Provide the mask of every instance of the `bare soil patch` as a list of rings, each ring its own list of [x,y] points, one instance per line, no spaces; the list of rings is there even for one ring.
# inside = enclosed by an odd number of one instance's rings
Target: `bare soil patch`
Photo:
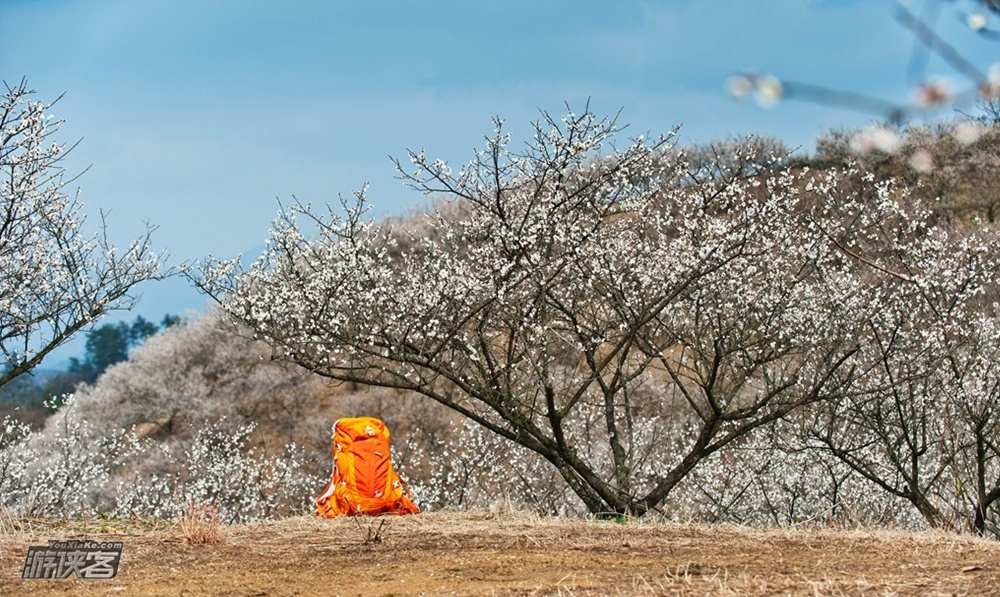
[[[615,523],[476,512],[470,513],[434,513],[397,517],[382,519],[323,519],[304,517],[223,528],[223,542],[215,545],[191,545],[174,524],[122,521],[32,521],[0,534],[0,595],[137,595],[142,596],[497,595],[1000,595],[1000,543],[963,536],[934,533],[809,529],[749,529],[732,527],[638,522]],[[87,539],[125,542],[118,576],[108,580],[24,580],[20,578],[28,545],[44,545],[50,540]]]

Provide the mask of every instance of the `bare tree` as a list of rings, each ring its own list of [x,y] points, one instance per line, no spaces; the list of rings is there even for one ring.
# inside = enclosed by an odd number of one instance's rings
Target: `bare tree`
[[[31,93],[23,79],[18,85],[7,87],[0,97],[0,355],[0,386],[37,366],[47,354],[108,311],[131,308],[135,301],[134,289],[140,283],[167,275],[162,256],[154,253],[150,243],[151,228],[121,251],[109,242],[104,225],[93,239],[84,236],[81,203],[66,194],[67,181],[59,162],[69,149],[51,138],[60,124],[47,113],[50,106],[29,100]]]
[[[977,101],[976,106],[979,116],[976,117],[978,121],[985,125],[990,126],[1000,125],[1000,95],[992,95],[994,96],[984,97]]]

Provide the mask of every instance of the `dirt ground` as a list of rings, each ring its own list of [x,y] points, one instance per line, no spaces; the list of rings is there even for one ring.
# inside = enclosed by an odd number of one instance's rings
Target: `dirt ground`
[[[435,513],[380,519],[321,519],[306,517],[223,528],[221,544],[190,544],[178,525],[121,521],[54,522],[8,523],[0,537],[0,595],[278,596],[347,595],[762,595],[1000,595],[1000,543],[944,533],[799,529],[757,530],[731,527],[633,522],[624,523],[541,518],[511,513]],[[104,580],[21,580],[28,545],[46,545],[49,540],[120,541],[124,543],[118,576]]]

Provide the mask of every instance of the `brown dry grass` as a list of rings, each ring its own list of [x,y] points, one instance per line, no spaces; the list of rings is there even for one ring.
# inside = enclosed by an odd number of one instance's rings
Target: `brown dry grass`
[[[223,542],[219,514],[217,508],[213,505],[190,502],[186,511],[180,519],[179,524],[181,531],[188,543],[196,545],[213,545]]]
[[[242,596],[281,595],[580,595],[1000,595],[1000,543],[963,536],[932,533],[784,529],[758,530],[733,527],[632,522],[625,524],[535,517],[505,513],[469,513],[435,513],[390,518],[378,529],[379,541],[370,540],[371,531],[384,521],[302,517],[226,528],[226,542],[214,545],[190,545],[177,525],[123,521],[52,522],[24,521],[0,537],[0,595],[219,595]],[[28,545],[70,538],[124,541],[124,548],[119,576],[110,580],[20,580],[20,574]]]

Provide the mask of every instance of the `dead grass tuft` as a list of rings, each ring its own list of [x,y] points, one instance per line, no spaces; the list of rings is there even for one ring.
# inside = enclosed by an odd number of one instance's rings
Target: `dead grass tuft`
[[[0,536],[9,536],[14,535],[20,532],[22,528],[19,520],[6,508],[0,508]]]
[[[199,503],[191,501],[179,522],[181,531],[188,543],[195,545],[216,545],[223,541],[218,510],[214,505]]]
[[[387,516],[380,516],[373,519],[366,517],[366,521],[363,525],[361,521],[362,516],[353,516],[352,518],[355,522],[359,531],[363,537],[363,544],[369,544],[380,543],[383,537],[382,532],[386,525],[388,518]],[[374,520],[379,520],[376,526]]]

